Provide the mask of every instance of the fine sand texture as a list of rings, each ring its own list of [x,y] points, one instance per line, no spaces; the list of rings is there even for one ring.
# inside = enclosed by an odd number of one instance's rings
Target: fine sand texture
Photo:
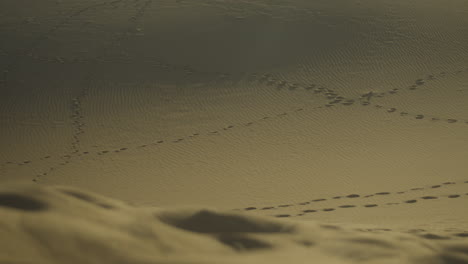
[[[71,217],[71,209],[80,223],[53,232],[76,232],[82,240],[87,236],[79,228],[101,229],[89,219],[94,213],[71,200],[67,210],[64,201],[52,201],[54,197],[62,197],[57,186],[88,191],[132,204],[139,209],[125,205],[115,218],[146,225],[140,208],[155,208],[183,222],[195,215],[250,224],[265,221],[266,225],[293,225],[306,233],[333,234],[340,241],[346,232],[325,230],[319,226],[324,223],[351,230],[350,237],[360,237],[352,228],[390,230],[388,240],[396,255],[383,249],[380,261],[413,251],[402,247],[398,232],[433,253],[421,252],[424,262],[413,255],[406,262],[429,263],[431,253],[436,263],[467,263],[462,257],[443,257],[446,252],[440,241],[461,239],[468,231],[468,5],[465,0],[436,1],[432,0],[395,1],[385,0],[157,0],[0,0],[0,187],[23,185],[2,198],[1,217],[5,214],[5,231],[12,230],[8,238],[31,248],[49,239],[31,240],[21,223],[40,215],[37,230],[48,230]],[[132,245],[136,247],[148,239],[160,246],[159,257],[185,250],[196,253],[195,263],[221,260],[213,255],[233,252],[232,247],[208,234],[183,229],[157,217],[147,221],[147,228],[160,227],[164,238],[144,238],[138,233]],[[364,251],[346,251],[352,243],[336,242],[341,251],[310,249],[322,262],[347,261],[343,256],[349,254],[355,262]],[[266,247],[265,256],[273,261],[289,260],[294,251],[278,251],[265,240],[250,240],[238,231],[241,247]],[[11,207],[17,203],[15,190],[35,199],[47,201],[38,214]],[[302,252],[296,241],[302,232],[267,234],[280,244],[285,243]],[[185,234],[195,239],[209,239],[208,245],[192,246],[185,244]],[[246,258],[233,254],[224,261],[256,262],[261,254]],[[119,252],[136,263],[146,263],[147,259],[131,259],[137,253]],[[60,233],[70,239],[70,251],[75,245],[74,234]],[[190,258],[171,260],[166,263],[189,263]],[[32,256],[47,255],[44,248],[38,248]],[[112,233],[121,227],[116,223],[107,230]],[[115,212],[97,208],[99,215]],[[59,241],[58,235],[50,235],[51,241]],[[460,249],[457,256],[466,255],[466,249]],[[90,235],[89,241],[102,241]],[[206,212],[199,208],[216,208]]]

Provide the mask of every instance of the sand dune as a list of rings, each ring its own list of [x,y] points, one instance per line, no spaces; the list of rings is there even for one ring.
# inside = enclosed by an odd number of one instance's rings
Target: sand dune
[[[22,185],[1,187],[0,196],[1,231],[0,242],[0,263],[282,263],[286,262],[303,263],[317,262],[330,263],[466,263],[468,259],[468,243],[465,238],[468,233],[455,233],[450,236],[439,235],[435,233],[405,233],[369,227],[354,227],[343,225],[321,224],[314,222],[286,222],[269,218],[209,209],[161,209],[150,207],[135,207],[122,202],[70,187],[44,187]]]
[[[432,1],[336,0],[332,1],[278,0],[233,1],[111,0],[24,1],[4,0],[0,2],[0,182],[6,192],[9,184],[28,183],[38,187],[12,187],[13,196],[4,196],[5,230],[16,230],[11,239],[29,249],[28,254],[14,253],[28,261],[39,257],[48,262],[47,254],[14,223],[18,216],[35,219],[36,215],[9,208],[23,202],[40,208],[41,222],[27,226],[44,240],[44,232],[72,217],[64,202],[77,209],[78,220],[51,235],[51,241],[70,241],[67,253],[51,255],[58,262],[62,256],[78,263],[82,256],[73,251],[78,245],[70,231],[82,241],[95,241],[103,251],[95,249],[88,260],[109,256],[108,263],[118,258],[111,249],[121,243],[132,247],[123,253],[123,263],[145,263],[158,260],[181,263],[191,258],[175,258],[176,254],[193,254],[197,262],[256,262],[264,256],[269,261],[284,262],[296,257],[299,263],[310,257],[325,262],[347,263],[368,256],[370,261],[424,263],[465,263],[463,245],[458,252],[449,245],[468,231],[467,192],[468,120],[468,7],[464,0]],[[239,221],[240,226],[294,226],[289,232],[272,232],[260,237],[240,233],[214,235],[187,230],[177,224],[198,228],[197,219],[224,219],[221,224]],[[87,190],[133,204],[138,208],[109,200],[119,211],[94,208],[65,195],[57,185]],[[157,238],[127,232],[118,218],[136,222],[136,226],[156,232]],[[99,235],[91,232],[105,227],[89,217],[107,213],[116,217],[116,223]],[[376,239],[382,248],[367,252],[362,249],[360,235]],[[316,232],[330,241],[310,249],[298,242],[302,236],[318,244]],[[101,244],[108,231],[116,236],[117,245]],[[93,194],[76,195],[90,202],[102,199]],[[355,228],[380,230],[381,234],[357,232]],[[323,223],[339,226],[341,230],[322,228]],[[256,253],[238,253],[238,245]],[[157,254],[151,251],[145,239],[158,248]],[[401,244],[399,236],[408,238],[409,244]],[[26,198],[14,198],[24,191]],[[176,209],[188,206],[196,209]]]

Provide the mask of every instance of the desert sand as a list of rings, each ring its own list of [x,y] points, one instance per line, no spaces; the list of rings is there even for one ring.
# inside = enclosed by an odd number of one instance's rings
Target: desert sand
[[[109,0],[26,1],[4,0],[0,2],[0,148],[0,263],[193,263],[311,263],[468,263],[468,5],[463,0],[435,1],[345,1],[257,0],[253,1],[205,0],[201,1]]]
[[[25,185],[12,185],[1,189],[0,200],[1,248],[0,263],[287,263],[454,263],[466,263],[468,248],[465,237],[468,233],[458,233],[451,236],[441,236],[421,230],[414,230],[408,233],[397,232],[383,228],[367,228],[299,221],[283,221],[272,218],[208,209],[163,209],[132,206],[126,203],[68,187],[44,187]]]

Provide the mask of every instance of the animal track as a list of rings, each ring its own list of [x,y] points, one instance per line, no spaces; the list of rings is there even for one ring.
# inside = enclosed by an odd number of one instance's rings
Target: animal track
[[[438,199],[438,197],[432,196],[424,196],[420,198],[427,200],[432,199]]]
[[[378,109],[385,109],[389,113],[399,113],[400,116],[405,117],[411,117],[418,120],[442,121],[450,124],[459,123],[463,123],[468,124],[468,119],[444,118],[426,115],[422,113],[410,113],[406,111],[402,111],[394,107],[385,107],[380,104],[372,104]],[[414,82],[416,83],[407,87],[407,91],[413,91],[431,81],[435,80],[439,78],[445,78],[449,76],[454,76],[459,74],[468,72],[468,68],[461,70],[457,70],[453,72],[442,72],[436,75],[429,75],[424,79],[419,79]],[[396,94],[399,89],[393,89],[386,92],[381,93],[377,94],[372,93],[371,92],[372,96],[365,94],[361,96],[361,100],[364,105],[371,105],[370,98],[375,96],[379,97],[383,97],[387,95]]]
[[[437,185],[432,185],[425,187],[410,188],[407,192],[378,192],[374,194],[387,196],[389,195],[410,192],[417,192],[423,190],[427,190],[434,189],[434,186],[437,186],[437,188],[441,188],[445,186],[457,185],[464,184],[468,183],[468,181],[463,181],[455,182],[447,182]],[[287,207],[304,206],[308,206],[316,204],[319,205],[321,202],[329,200],[324,198],[320,198],[318,199],[314,199],[307,202],[302,202],[300,203],[283,205],[262,207],[261,211],[262,210],[270,210],[279,209]],[[314,213],[320,211],[330,212],[336,209],[340,209],[355,208],[359,206],[350,204],[339,205],[338,208],[309,209],[303,210],[302,209],[302,213]],[[403,203],[410,204],[417,203],[419,198],[421,201],[426,200],[435,200],[441,198],[436,196],[422,196],[417,199],[412,199],[403,201],[400,203],[384,203],[389,206],[398,205]],[[368,195],[351,194],[347,195],[334,196],[332,199],[335,197],[340,197],[344,199],[350,199],[354,200],[359,199],[365,199]],[[443,197],[451,199],[459,198],[463,196],[459,194],[452,194]],[[361,207],[367,208],[371,208],[380,206],[377,204],[365,204]],[[257,207],[252,206],[244,209],[246,211],[250,211],[257,210]],[[467,192],[464,196],[468,196]]]
[[[78,95],[72,99],[71,110],[72,114],[71,117],[73,129],[71,148],[72,149],[71,153],[59,156],[63,160],[56,165],[49,167],[46,171],[38,174],[36,176],[32,181],[37,182],[40,177],[47,175],[59,168],[59,166],[64,166],[70,163],[72,159],[77,156],[86,155],[90,153],[89,151],[84,151],[80,154],[80,135],[85,133],[84,127],[85,127],[82,105],[82,101],[87,95],[89,90],[90,84],[93,80],[93,73],[90,72],[86,81]],[[147,0],[141,7],[137,8],[136,13],[130,19],[130,27],[125,29],[124,33],[113,39],[109,44],[102,48],[102,51],[98,57],[106,56],[106,52],[112,47],[116,45],[121,41],[122,41],[129,36],[128,32],[132,30],[145,14],[146,10],[150,7],[152,0]],[[112,152],[118,153],[127,150],[127,147],[122,147]],[[109,150],[101,150],[96,153],[97,155],[101,155],[109,153]],[[122,1],[121,0],[117,1],[112,1],[113,5]],[[26,163],[29,164],[30,160]],[[84,10],[80,11],[84,13]],[[50,158],[50,155],[46,156]]]
[[[334,211],[338,209],[354,208],[358,208],[360,206],[355,205],[342,205],[337,208],[312,209],[308,209],[304,210],[300,213],[299,213],[294,216],[303,216],[307,213],[316,213],[321,211],[325,212],[329,212]],[[431,196],[423,196],[425,197],[420,197],[421,199],[426,200],[438,199],[441,197]],[[363,208],[370,208],[377,207],[380,205],[376,204],[366,204],[361,206]],[[446,196],[448,198],[459,198],[463,196],[458,194],[457,194],[454,194]],[[402,202],[409,204],[413,204],[417,202],[419,200],[414,199],[413,200],[409,200]],[[394,205],[398,205],[403,204],[401,203],[387,203],[384,205],[392,206]],[[463,233],[462,237],[468,237],[468,234]],[[468,196],[468,194],[465,195]]]
[[[292,215],[286,214],[278,214],[280,215],[276,215],[276,217],[289,217]]]
[[[73,131],[70,145],[71,151],[61,155],[48,154],[34,160],[8,161],[1,164],[2,170],[7,166],[29,166],[38,162],[58,158],[59,162],[45,171],[37,175],[32,181],[38,182],[39,178],[47,175],[72,162],[76,157],[88,157],[100,155],[114,155],[127,151],[156,146],[162,144],[182,144],[201,135],[217,135],[235,130],[260,124],[264,122],[272,122],[276,119],[294,115],[303,111],[305,108],[296,108],[286,112],[274,113],[241,123],[230,123],[206,133],[194,133],[188,136],[141,143],[134,146],[125,145],[114,149],[102,149],[95,151],[80,148],[81,136],[86,132],[86,120],[83,109],[83,104],[86,99],[93,77],[90,73],[89,78],[83,88],[71,101],[71,120]],[[448,73],[441,73],[414,80],[414,83],[404,88],[394,88],[382,93],[368,92],[356,98],[346,98],[335,91],[315,83],[309,84],[302,84],[279,79],[270,74],[257,74],[249,77],[251,81],[269,88],[290,92],[307,91],[310,95],[322,98],[324,102],[318,106],[304,107],[308,109],[346,107],[357,105],[365,107],[370,110],[385,111],[389,114],[415,120],[415,122],[443,122],[452,125],[468,124],[468,120],[457,117],[446,117],[432,116],[425,113],[412,113],[396,107],[375,103],[374,98],[381,98],[405,92],[413,93],[421,89],[428,83],[441,77],[446,77]],[[443,197],[433,196],[423,196],[399,202],[378,204],[368,203],[360,205],[344,204],[348,201],[356,202],[366,198],[377,196],[383,196],[387,197],[405,192],[389,192],[383,191],[370,194],[345,194],[328,198],[321,198],[294,204],[283,204],[276,206],[255,207],[251,206],[243,209],[247,211],[253,211],[262,210],[274,213],[276,209],[291,208],[306,208],[321,205],[326,205],[325,201],[334,200],[345,200],[343,204],[335,208],[327,207],[301,210],[297,215],[280,213],[273,215],[279,218],[287,218],[317,213],[324,214],[332,214],[338,210],[347,210],[361,208],[365,210],[378,210],[378,207],[387,206],[405,206],[438,200],[443,198],[452,199],[466,198],[468,194],[451,194]],[[108,5],[114,5],[125,1],[121,0],[101,2],[77,10],[43,35],[39,37],[23,55],[32,54],[42,42],[54,35],[57,31],[73,19],[90,10]],[[16,210],[31,211],[39,211],[46,210],[47,206],[38,200],[7,194],[0,194],[0,206]],[[187,74],[206,74],[206,72],[196,70],[190,67],[170,64],[156,61],[157,65],[160,69],[183,71]],[[102,57],[93,59],[95,63],[100,63],[105,56],[106,50],[131,36],[128,31],[117,36],[110,45],[103,47]],[[415,193],[419,191],[444,188],[451,185],[459,185],[461,182],[446,182],[441,184],[424,187],[410,188],[407,192]],[[7,85],[9,75],[17,66],[17,61],[9,63],[0,78],[0,87]],[[34,55],[36,59],[64,64],[70,64],[78,62],[88,63],[90,61],[62,58],[42,58]],[[130,19],[136,23],[144,16],[146,11],[151,6],[152,0],[145,2]],[[69,193],[73,197],[95,204],[103,208],[110,209],[110,205],[97,203],[89,198],[81,194]],[[446,237],[430,234],[420,234],[420,236],[429,239],[447,239]],[[209,72],[221,80],[229,78],[229,74],[217,75]],[[468,237],[468,233],[457,233],[452,236],[463,238]],[[466,71],[456,71],[455,75],[459,74]],[[391,229],[380,229],[385,232]]]
[[[362,95],[358,98],[352,99],[347,99],[330,89],[316,84],[306,85],[295,83],[290,83],[284,80],[277,80],[273,78],[271,74],[252,74],[248,77],[251,81],[261,83],[270,80],[274,80],[280,87],[287,86],[293,86],[294,90],[299,89],[303,89],[307,91],[313,91],[313,94],[318,94],[324,96],[326,100],[333,100],[320,106],[316,106],[309,109],[317,109],[332,105],[342,104],[346,106],[360,102],[362,106],[371,105],[370,101],[375,97],[380,97],[397,93],[396,87],[386,93],[379,93],[369,92]],[[98,155],[103,155],[111,152],[116,153],[123,151],[122,148],[99,151],[83,151],[78,154],[79,135],[84,133],[83,127],[85,126],[81,112],[81,100],[88,91],[82,91],[81,95],[77,96],[73,102],[73,122],[75,130],[72,145],[73,153],[82,156],[91,154]],[[297,108],[288,112],[284,112],[271,116],[265,116],[257,120],[240,124],[231,124],[219,130],[212,131],[204,135],[216,135],[233,129],[237,127],[246,127],[254,125],[260,122],[264,122],[300,112],[305,108]],[[425,79],[417,79],[414,84],[408,87],[409,91],[415,90],[415,87],[420,87],[432,80],[436,80],[436,75],[430,75]],[[19,166],[25,166],[34,162],[30,160],[17,162],[8,161],[4,162],[3,166],[15,164]],[[147,1],[143,7],[139,9],[134,17],[140,18],[144,14],[143,10],[149,7],[150,1]],[[142,148],[156,145],[155,142],[141,145],[125,147],[125,150]],[[171,140],[158,141],[157,144],[161,144],[165,142],[180,143],[184,138],[176,138]],[[69,163],[69,158],[64,155],[59,158],[67,159],[59,165],[64,165]],[[397,108],[388,108],[387,112],[392,113],[397,112]],[[201,134],[195,133],[185,138],[192,139]],[[457,119],[447,119],[447,123],[456,123]],[[405,116],[412,115],[407,112],[400,112],[400,115]],[[53,155],[48,155],[38,160],[42,160],[50,158]],[[114,43],[123,40],[119,36]],[[417,119],[424,119],[418,115],[413,115]],[[439,76],[447,77],[447,73],[442,73]],[[383,193],[374,195],[387,195]],[[456,72],[468,72],[467,70]],[[223,76],[229,76],[227,73]],[[368,198],[373,195],[367,195]]]
[[[338,207],[342,208],[353,208],[357,206],[354,205],[342,205]]]
[[[333,89],[314,83],[306,83],[292,82],[276,77],[272,74],[266,73],[254,73],[246,75],[242,79],[269,87],[294,92],[300,90],[309,92],[313,96],[321,97],[324,101],[322,105],[306,108],[310,110],[326,107],[359,105],[369,107],[373,105],[377,109],[384,109],[389,113],[398,113],[402,116],[413,117],[417,120],[445,120],[448,124],[463,123],[468,123],[468,121],[456,118],[445,118],[431,117],[422,113],[409,113],[393,107],[386,107],[374,103],[373,99],[392,95],[406,91],[411,92],[417,91],[433,80],[468,72],[468,68],[448,73],[444,72],[428,75],[424,78],[419,78],[407,87],[399,88],[393,88],[381,93],[369,92],[363,94],[356,98],[346,98]],[[46,160],[52,157],[59,158],[60,162],[57,166],[51,167],[48,171],[38,174],[38,177],[44,176],[61,166],[68,164],[77,156],[105,155],[116,154],[129,150],[144,148],[161,144],[182,143],[186,140],[195,138],[201,134],[197,133],[184,137],[179,137],[162,141],[145,143],[134,146],[127,146],[114,149],[106,149],[97,151],[81,150],[80,145],[80,136],[85,133],[86,125],[82,107],[83,100],[87,94],[89,85],[84,88],[71,102],[73,132],[71,146],[72,151],[63,155],[46,155],[35,160],[7,161],[1,164],[2,168],[13,165],[22,166],[27,166],[42,160]],[[39,37],[30,46],[25,53],[33,53],[38,46],[65,25],[85,12],[101,7],[118,5],[128,1],[122,0],[115,0],[95,4],[77,9],[61,21],[54,27]],[[113,39],[109,44],[102,48],[101,55],[93,61],[98,61],[106,56],[107,52],[111,47],[119,45],[122,41],[129,37],[136,24],[140,21],[152,4],[153,0],[142,1],[138,0],[136,11],[129,19],[131,26]],[[241,124],[228,124],[224,127],[212,131],[204,135],[217,135],[228,132],[237,128],[246,127],[267,122],[303,111],[305,108],[296,108],[289,111],[261,117]],[[232,78],[233,74],[198,71],[189,66],[181,66],[160,62],[160,66],[164,68],[176,68],[184,71],[189,74],[210,74],[222,81]],[[59,59],[51,59],[60,63],[76,62],[76,60]],[[363,196],[368,198],[374,195],[386,195],[390,193],[382,192]],[[350,196],[334,197],[329,199],[356,198]],[[10,67],[5,71],[10,72],[14,67]],[[41,58],[48,61],[52,61],[46,58]],[[92,81],[92,75],[88,81]]]

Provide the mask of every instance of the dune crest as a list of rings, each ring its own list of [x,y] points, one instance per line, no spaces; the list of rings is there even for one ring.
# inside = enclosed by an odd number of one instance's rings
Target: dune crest
[[[312,261],[337,263],[468,263],[468,241],[460,237],[444,237],[433,233],[422,235],[385,230],[357,228],[306,221],[279,220],[270,217],[254,216],[245,213],[208,209],[170,209],[139,207],[71,187],[44,187],[37,185],[9,185],[0,189],[0,263],[282,263],[286,262],[305,263]]]

